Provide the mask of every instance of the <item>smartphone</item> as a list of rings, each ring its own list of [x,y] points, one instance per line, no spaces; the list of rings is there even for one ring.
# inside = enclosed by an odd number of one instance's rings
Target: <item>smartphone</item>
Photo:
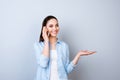
[[[47,32],[48,38],[50,34],[47,30]]]

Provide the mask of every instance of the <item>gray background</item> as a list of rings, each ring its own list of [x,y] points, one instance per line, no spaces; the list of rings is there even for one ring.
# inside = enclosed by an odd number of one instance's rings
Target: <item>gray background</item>
[[[79,61],[78,65],[75,70],[71,73],[70,72],[69,79],[72,80],[120,80],[120,34],[120,1],[118,0],[58,0],[5,0],[0,0],[0,80],[33,80],[36,74],[36,70],[37,68],[35,55],[33,45],[33,43],[39,39],[40,32],[42,20],[48,15],[53,15],[57,17],[59,21],[60,27],[60,29],[59,38],[65,41],[65,42],[69,44],[70,50],[70,59],[72,60],[78,51],[87,49],[89,50],[93,50],[97,51],[97,54],[92,55],[88,56],[82,56]]]

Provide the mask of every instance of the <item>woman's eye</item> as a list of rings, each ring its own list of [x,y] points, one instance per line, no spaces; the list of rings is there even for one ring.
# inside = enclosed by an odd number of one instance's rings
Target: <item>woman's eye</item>
[[[53,25],[48,26],[51,27],[53,27]]]
[[[56,26],[59,27],[58,23]]]

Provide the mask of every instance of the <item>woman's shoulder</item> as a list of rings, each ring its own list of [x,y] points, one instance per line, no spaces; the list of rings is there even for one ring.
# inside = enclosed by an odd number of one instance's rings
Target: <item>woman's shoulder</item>
[[[68,47],[68,43],[62,40],[59,41],[59,42],[61,45],[66,47],[67,45]]]
[[[36,46],[43,46],[43,42],[42,41],[38,42],[40,41],[35,41],[33,45]]]
[[[59,40],[56,42],[62,46],[66,46],[65,47],[67,46],[68,48],[68,43],[62,40]],[[44,42],[40,41],[39,43],[39,41],[35,41],[34,44],[34,46],[42,46],[40,47],[44,46]]]

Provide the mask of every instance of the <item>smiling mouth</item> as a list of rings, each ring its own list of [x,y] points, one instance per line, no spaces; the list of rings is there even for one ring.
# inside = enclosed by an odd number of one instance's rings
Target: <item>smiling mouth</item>
[[[52,32],[53,34],[57,34],[57,32]]]
[[[57,31],[55,31],[51,33],[56,34],[57,34]]]

